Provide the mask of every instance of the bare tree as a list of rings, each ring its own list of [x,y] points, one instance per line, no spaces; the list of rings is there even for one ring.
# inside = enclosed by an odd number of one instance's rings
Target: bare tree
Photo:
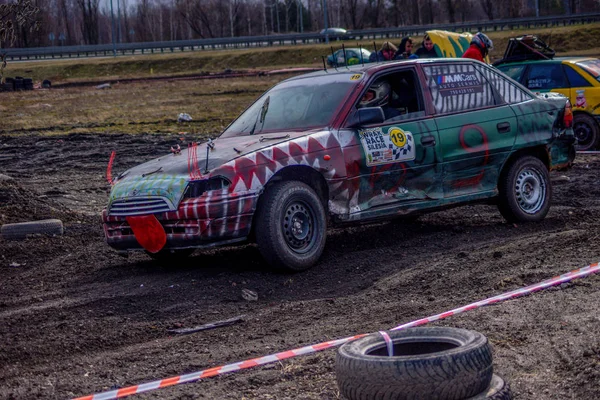
[[[4,83],[4,71],[7,65],[5,53],[1,52],[2,49],[13,44],[20,34],[29,33],[39,30],[40,24],[38,19],[39,8],[34,5],[31,0],[18,0],[14,3],[6,4],[0,4],[0,83]]]
[[[99,0],[76,0],[78,6],[81,11],[82,15],[81,30],[86,44],[97,44],[99,39],[98,15],[99,7]]]
[[[494,0],[479,0],[483,10],[488,18],[490,20],[494,20],[495,14],[495,7],[496,1]]]

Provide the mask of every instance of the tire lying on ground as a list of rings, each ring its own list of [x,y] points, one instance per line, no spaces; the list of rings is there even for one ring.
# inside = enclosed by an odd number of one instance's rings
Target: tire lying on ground
[[[493,372],[491,347],[486,337],[480,333],[462,329],[442,327],[429,327],[387,332],[393,344],[393,356],[388,356],[385,339],[378,333],[344,344],[338,351],[336,359],[336,379],[341,392],[348,400],[394,399],[432,399],[460,400],[477,395],[486,390],[492,379]]]
[[[57,219],[49,219],[45,220],[8,224],[3,225],[0,229],[0,234],[4,239],[13,240],[19,240],[24,239],[29,235],[37,234],[48,235],[63,235],[64,230],[62,221]]]
[[[487,389],[483,392],[475,396],[469,398],[464,400],[512,400],[512,395],[509,384],[500,377],[494,374],[490,383]]]

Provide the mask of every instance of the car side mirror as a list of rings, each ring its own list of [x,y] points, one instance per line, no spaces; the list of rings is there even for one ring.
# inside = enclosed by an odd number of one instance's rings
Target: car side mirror
[[[352,116],[348,127],[352,128],[359,127],[371,124],[384,123],[385,117],[382,107],[366,107],[358,109],[356,113]]]

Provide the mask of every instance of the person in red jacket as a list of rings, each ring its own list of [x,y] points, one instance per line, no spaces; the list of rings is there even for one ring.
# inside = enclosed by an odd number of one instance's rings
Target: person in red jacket
[[[471,41],[470,46],[461,57],[465,58],[469,58],[477,60],[484,62],[484,59],[487,55],[489,50],[493,50],[493,44],[491,40],[484,34],[478,31],[473,37]]]

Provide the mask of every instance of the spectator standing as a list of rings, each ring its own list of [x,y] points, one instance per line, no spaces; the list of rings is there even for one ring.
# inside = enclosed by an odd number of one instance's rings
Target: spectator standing
[[[396,53],[398,49],[395,45],[387,41],[382,44],[380,51],[376,53],[371,53],[369,58],[369,62],[373,62],[386,61],[393,60]]]
[[[473,37],[470,44],[469,48],[465,52],[462,57],[474,59],[483,62],[488,53],[488,51],[493,49],[493,42],[484,34],[478,31]]]
[[[416,56],[412,54],[413,44],[413,40],[409,37],[404,37],[401,41],[397,51],[394,57],[394,59],[402,59],[417,58]]]
[[[420,58],[437,58],[438,56],[435,50],[434,45],[431,39],[428,34],[426,34],[423,39],[423,41],[421,47],[414,53]]]

